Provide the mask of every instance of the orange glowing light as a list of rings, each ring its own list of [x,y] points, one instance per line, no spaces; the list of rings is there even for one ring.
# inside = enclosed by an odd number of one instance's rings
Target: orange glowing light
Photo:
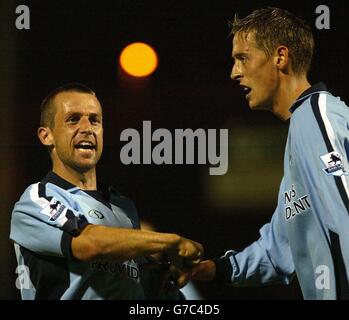
[[[132,76],[137,77],[144,77],[152,74],[155,70],[158,64],[158,60],[157,55],[154,49],[148,45],[144,43],[139,42],[137,43],[133,43],[124,48],[120,56],[119,62],[124,71]]]

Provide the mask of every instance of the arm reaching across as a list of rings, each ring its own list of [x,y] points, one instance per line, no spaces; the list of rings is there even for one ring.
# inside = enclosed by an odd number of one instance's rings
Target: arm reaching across
[[[74,257],[80,260],[85,261],[102,259],[107,260],[122,261],[135,258],[139,256],[149,255],[160,252],[168,252],[170,259],[180,258],[184,264],[191,264],[196,261],[200,261],[203,253],[203,248],[201,244],[182,237],[176,234],[166,233],[162,233],[133,229],[109,227],[98,225],[87,225],[78,237],[73,238],[72,243],[72,250]]]

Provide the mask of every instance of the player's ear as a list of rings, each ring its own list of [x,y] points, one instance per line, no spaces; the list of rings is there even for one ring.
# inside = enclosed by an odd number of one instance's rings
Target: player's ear
[[[288,48],[286,46],[280,45],[282,46],[278,46],[275,52],[274,57],[275,64],[278,70],[280,70],[286,72],[286,71],[290,65],[288,64],[290,63],[289,56]]]
[[[51,130],[49,127],[40,127],[37,132],[39,138],[42,144],[46,146],[52,146],[54,142],[54,141]]]

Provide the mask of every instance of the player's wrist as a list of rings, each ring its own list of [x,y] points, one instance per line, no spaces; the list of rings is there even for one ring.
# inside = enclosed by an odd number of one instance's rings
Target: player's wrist
[[[214,280],[218,282],[224,283],[229,282],[231,281],[233,269],[232,266],[230,259],[230,256],[234,254],[234,251],[227,251],[225,255],[219,258],[212,259],[215,265],[215,276]]]

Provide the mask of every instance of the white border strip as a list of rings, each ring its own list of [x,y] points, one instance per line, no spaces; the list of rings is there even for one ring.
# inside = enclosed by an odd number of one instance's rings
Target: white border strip
[[[335,140],[336,140],[333,128],[327,116],[327,111],[326,98],[327,100],[326,94],[321,93],[319,96],[319,100],[318,102],[321,116],[323,120],[325,127],[327,133],[331,144],[334,150],[336,151],[335,144]],[[347,195],[348,200],[349,198],[349,190],[346,179],[344,175],[342,175],[341,178],[344,187]]]
[[[37,204],[41,207],[43,208],[47,206],[50,202],[46,199],[42,197],[39,197],[39,183],[33,184],[30,190],[30,197],[33,202]]]

